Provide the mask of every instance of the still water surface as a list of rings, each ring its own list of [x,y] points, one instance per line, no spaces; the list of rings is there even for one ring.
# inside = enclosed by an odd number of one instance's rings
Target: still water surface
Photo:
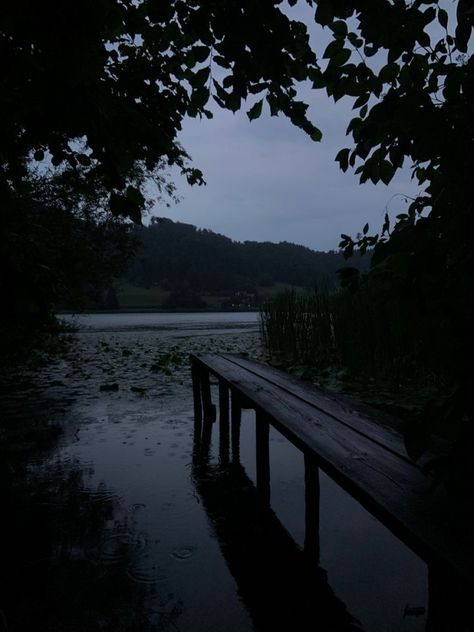
[[[83,314],[74,316],[62,315],[62,319],[79,327],[81,331],[108,332],[113,331],[117,332],[134,331],[169,331],[176,335],[184,332],[203,333],[225,333],[231,330],[249,330],[256,331],[256,326],[259,321],[259,312],[226,312],[194,313],[190,312],[182,313],[162,313],[150,312],[146,313]]]
[[[245,352],[258,359],[262,354],[256,313],[148,314],[93,314],[73,318],[78,329],[72,349],[54,364],[22,378],[4,405],[8,415],[37,424],[59,425],[63,431],[53,444],[31,454],[15,499],[11,538],[21,539],[23,551],[9,558],[9,606],[4,608],[9,630],[27,630],[34,620],[43,630],[179,630],[183,632],[271,630],[280,609],[288,615],[292,606],[279,596],[272,616],[246,597],[250,587],[243,584],[253,571],[236,567],[235,543],[226,516],[212,509],[212,503],[234,474],[218,469],[218,436],[212,437],[206,473],[193,465],[193,417],[188,353],[198,351]],[[321,475],[321,566],[327,573],[327,585],[367,632],[400,632],[425,629],[424,609],[427,605],[427,572],[425,564],[329,479]],[[270,438],[272,510],[300,548],[304,537],[304,467],[302,454],[272,429]],[[255,481],[255,433],[253,412],[242,412],[241,463],[245,470],[231,480],[239,486],[234,499],[251,497],[250,481]]]

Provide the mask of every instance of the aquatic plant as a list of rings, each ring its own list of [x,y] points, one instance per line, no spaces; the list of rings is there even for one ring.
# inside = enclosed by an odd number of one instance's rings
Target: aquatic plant
[[[329,294],[326,290],[315,289],[312,293],[302,292],[286,291],[265,304],[261,311],[261,325],[264,344],[271,358],[277,363],[289,365],[306,365],[310,367],[321,366],[333,361],[335,345]]]
[[[344,289],[332,291],[320,286],[309,292],[286,291],[265,304],[261,311],[261,326],[263,342],[270,362],[304,376],[350,382],[356,382],[366,390],[367,384],[374,383],[381,391],[381,384],[393,394],[393,390],[415,385],[419,388],[434,387],[446,378],[438,372],[429,355],[425,323],[420,318],[413,303],[399,301],[380,292],[379,288],[367,285],[355,291]]]

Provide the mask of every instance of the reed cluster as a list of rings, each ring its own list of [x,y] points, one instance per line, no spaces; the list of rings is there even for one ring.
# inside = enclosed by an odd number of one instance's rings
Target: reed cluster
[[[289,365],[300,364],[311,366],[316,365],[323,365],[331,362],[334,349],[334,337],[330,304],[331,298],[328,292],[324,290],[316,290],[310,293],[298,293],[294,291],[286,291],[278,295],[264,305],[261,310],[261,323],[264,345],[270,357],[277,362]]]
[[[422,359],[423,334],[419,331],[417,315],[407,303],[402,303],[368,288],[354,292],[346,290],[330,291],[324,288],[317,288],[311,292],[303,293],[288,291],[279,295],[264,305],[261,311],[261,325],[264,344],[270,360],[279,365],[307,367],[316,371],[327,369],[345,370],[353,375],[404,381],[408,379],[425,379],[431,370]]]

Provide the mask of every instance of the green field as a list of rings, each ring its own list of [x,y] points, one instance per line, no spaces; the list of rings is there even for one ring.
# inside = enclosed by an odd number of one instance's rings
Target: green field
[[[117,296],[121,309],[133,308],[160,309],[163,303],[168,297],[170,292],[157,287],[146,288],[134,286],[127,283],[121,283],[117,290]]]
[[[139,287],[123,282],[117,287],[117,296],[121,309],[162,309],[165,301],[170,296],[171,292],[158,287],[151,287],[149,288]],[[271,297],[286,290],[301,290],[302,288],[281,283],[277,283],[271,286],[259,287],[257,289],[260,300],[266,300]],[[229,296],[204,293],[202,297],[208,307],[212,310],[220,310],[223,302],[232,296],[229,292]]]

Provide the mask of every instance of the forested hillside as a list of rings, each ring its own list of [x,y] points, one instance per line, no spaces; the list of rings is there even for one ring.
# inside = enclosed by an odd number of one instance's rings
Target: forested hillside
[[[142,243],[126,276],[127,281],[135,286],[146,287],[159,286],[166,290],[181,291],[188,288],[197,293],[255,292],[257,287],[268,287],[277,283],[303,287],[311,287],[317,284],[334,285],[337,281],[336,271],[346,265],[343,256],[336,252],[317,252],[306,247],[286,242],[277,243],[245,241],[237,242],[208,230],[162,218],[154,218],[151,225],[138,228],[138,236]],[[355,265],[368,263],[368,256],[364,259],[356,259]]]

